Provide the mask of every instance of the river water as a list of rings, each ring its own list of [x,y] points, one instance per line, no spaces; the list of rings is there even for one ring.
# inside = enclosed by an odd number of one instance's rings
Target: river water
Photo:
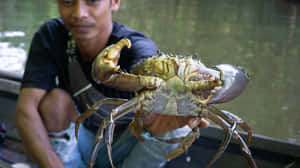
[[[209,66],[224,63],[234,64],[242,66],[249,72],[251,79],[245,92],[237,99],[217,107],[233,112],[249,123],[255,133],[277,138],[295,143],[300,143],[300,109],[299,104],[300,92],[297,87],[300,86],[299,70],[300,56],[300,5],[281,0],[225,0],[219,1],[203,0],[122,0],[120,10],[114,14],[114,20],[122,22],[135,29],[144,33],[152,39],[163,52],[185,55],[197,54],[202,61]],[[0,70],[12,71],[21,74],[23,73],[26,56],[33,35],[40,25],[50,18],[59,16],[55,0],[32,0],[28,1],[10,0],[0,0]]]

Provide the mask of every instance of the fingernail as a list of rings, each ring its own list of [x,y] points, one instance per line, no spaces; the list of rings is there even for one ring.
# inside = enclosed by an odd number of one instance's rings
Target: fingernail
[[[199,125],[201,120],[199,119],[194,119],[194,121],[192,121],[192,126],[195,127]]]

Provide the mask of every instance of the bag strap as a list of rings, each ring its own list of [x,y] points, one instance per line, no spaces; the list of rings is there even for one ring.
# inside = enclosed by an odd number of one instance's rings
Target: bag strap
[[[78,61],[78,54],[76,54],[76,46],[75,41],[72,36],[70,32],[69,34],[69,39],[67,43],[67,48],[66,53],[68,57],[68,72],[70,84],[70,88],[72,95],[72,96],[80,111],[80,112],[84,112],[85,111],[91,106],[99,100],[107,97],[105,97],[105,96],[96,89],[86,77],[79,62]]]

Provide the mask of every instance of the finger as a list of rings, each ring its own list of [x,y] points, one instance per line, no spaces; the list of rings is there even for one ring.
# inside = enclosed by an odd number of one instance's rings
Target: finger
[[[196,117],[192,118],[187,122],[190,128],[194,128],[198,126],[204,128],[208,127],[209,126],[209,122],[207,120],[203,119],[195,118]]]
[[[197,118],[193,117],[195,118],[191,118],[188,122],[189,123],[187,123],[190,128],[194,128],[198,126],[201,122],[201,119]]]
[[[200,124],[199,126],[203,128],[207,128],[209,126],[209,122],[207,120],[203,119],[201,119]]]

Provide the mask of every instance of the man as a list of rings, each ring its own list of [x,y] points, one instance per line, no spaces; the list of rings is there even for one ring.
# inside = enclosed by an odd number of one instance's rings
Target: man
[[[16,124],[20,135],[26,147],[40,167],[44,168],[79,167],[85,167],[91,150],[95,133],[85,126],[81,126],[78,144],[75,140],[74,133],[74,123],[78,115],[77,111],[80,105],[76,104],[77,108],[73,104],[71,85],[70,77],[72,73],[76,68],[71,69],[68,62],[70,55],[66,54],[69,46],[70,39],[75,39],[75,50],[70,53],[78,55],[77,60],[88,81],[106,96],[128,98],[132,97],[131,93],[121,92],[108,88],[102,85],[97,85],[92,80],[89,72],[91,64],[94,59],[106,46],[116,42],[123,37],[129,38],[133,43],[132,48],[122,51],[120,62],[121,69],[129,70],[136,63],[142,59],[155,54],[157,49],[153,42],[140,33],[136,32],[121,24],[112,21],[112,12],[117,11],[120,5],[120,0],[57,0],[61,19],[53,19],[44,24],[34,36],[29,54],[21,90],[19,95],[15,117]],[[168,144],[157,140],[153,141],[156,137],[151,137],[147,140],[143,142],[139,142],[127,131],[119,131],[119,135],[113,147],[113,152],[118,156],[112,156],[117,167],[158,167],[166,162],[163,158],[163,154],[159,154],[154,148],[170,150],[174,150],[178,144]],[[168,132],[184,126],[188,124],[190,128],[200,125],[205,128],[209,123],[192,118],[178,117],[175,123],[161,128],[157,122],[171,120],[175,120],[177,117],[163,117],[153,114],[150,124],[145,126],[148,131],[154,136]],[[106,151],[100,150],[96,164],[97,167],[109,167]],[[150,151],[143,148],[152,145]],[[72,37],[68,36],[71,32]],[[139,155],[135,156],[137,152]]]

